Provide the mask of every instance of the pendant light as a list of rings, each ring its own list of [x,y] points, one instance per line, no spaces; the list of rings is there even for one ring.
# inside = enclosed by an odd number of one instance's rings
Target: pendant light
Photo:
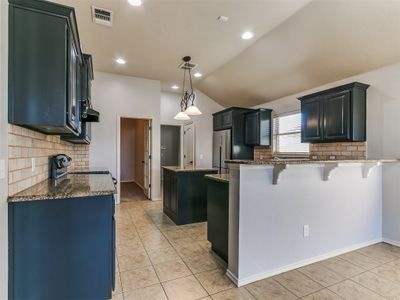
[[[180,105],[181,110],[173,119],[180,120],[189,120],[191,116],[200,115],[202,114],[198,107],[194,104],[196,96],[193,89],[192,82],[191,72],[192,66],[190,65],[191,57],[186,55],[183,59],[183,65],[182,67],[184,71],[183,83],[182,88],[182,97]],[[185,91],[186,78],[186,73],[187,71],[189,76],[190,89]]]

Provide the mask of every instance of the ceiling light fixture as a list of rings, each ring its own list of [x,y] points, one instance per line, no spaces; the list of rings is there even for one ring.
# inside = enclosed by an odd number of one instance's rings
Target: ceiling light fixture
[[[197,115],[201,115],[202,113],[194,103],[196,96],[194,92],[192,84],[191,71],[192,67],[190,65],[191,57],[186,55],[183,59],[184,64],[182,68],[183,68],[184,72],[183,81],[182,94],[182,98],[180,104],[181,109],[174,118],[176,120],[189,120],[191,116]],[[189,89],[185,91],[185,84],[187,80],[189,81]],[[188,79],[186,77],[186,73],[188,73]]]
[[[194,77],[198,78],[202,77],[202,74],[200,72],[196,72],[195,74],[194,72]]]
[[[241,36],[242,39],[247,40],[253,38],[253,36],[254,36],[252,32],[248,31],[244,32]]]
[[[126,61],[122,58],[118,58],[117,60],[116,58],[116,63],[120,64],[121,65],[127,64],[126,63]]]
[[[179,89],[179,86],[175,85],[172,85],[171,88],[175,90]]]
[[[128,3],[133,6],[141,6],[142,4],[142,0],[128,0]]]

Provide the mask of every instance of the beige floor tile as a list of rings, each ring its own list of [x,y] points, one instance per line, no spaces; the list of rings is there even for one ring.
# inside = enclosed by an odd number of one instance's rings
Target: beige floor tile
[[[207,240],[203,240],[205,241],[197,241],[197,245],[198,244],[204,249],[208,252],[212,251],[211,250],[211,243]]]
[[[224,290],[226,290],[234,287],[234,285],[230,279],[225,275],[226,271],[221,269],[215,269],[217,270],[208,271],[196,274],[196,277],[209,294],[214,294]]]
[[[352,280],[373,291],[376,293],[389,299],[400,299],[400,285],[388,280],[381,277],[369,271],[352,278]]]
[[[183,259],[187,265],[194,274],[206,271],[217,269],[219,266],[217,259],[213,257],[213,255],[212,255],[208,253],[202,255],[189,257],[184,257]]]
[[[153,264],[157,264],[165,262],[174,260],[179,259],[179,256],[175,249],[171,248],[164,249],[160,249],[154,250],[148,252],[148,255],[150,259]]]
[[[298,269],[298,272],[299,271],[306,275],[321,285],[326,287],[334,284],[344,280],[347,277],[339,273],[337,273],[327,268],[321,263],[315,263]]]
[[[146,252],[143,246],[140,241],[136,241],[138,242],[131,242],[131,244],[127,244],[121,243],[123,244],[118,244],[116,248],[117,252],[117,255],[120,256],[126,255],[130,253]]]
[[[121,277],[122,287],[124,292],[127,291],[139,288],[142,288],[159,283],[157,276],[152,266],[149,266],[144,268],[138,269],[131,271],[120,272]]]
[[[277,299],[284,300],[290,300],[298,298],[279,283],[271,278],[267,278],[247,285],[245,287],[256,299],[261,300]]]
[[[322,285],[317,283],[298,271],[295,270],[288,272],[272,277],[277,281],[298,297],[302,297],[322,289]]]
[[[207,292],[204,289],[193,275],[190,276],[162,283],[163,286],[169,300],[192,300],[197,299],[208,296]]]
[[[400,260],[399,260],[381,266],[371,270],[374,273],[381,277],[394,282],[400,284]]]
[[[123,289],[122,291],[122,285],[120,275],[118,272],[115,275],[115,291],[114,289],[113,294],[118,294],[122,293]]]
[[[395,256],[399,258],[400,258],[400,247],[398,247],[385,243],[380,243],[370,246],[373,250],[374,249],[380,250]]]
[[[245,288],[241,287],[242,288],[232,288],[218,293],[211,296],[212,300],[255,300],[255,299]]]
[[[354,251],[339,256],[337,257],[354,264],[367,270],[374,268],[375,268],[381,265],[380,262],[372,258],[358,252]]]
[[[367,247],[357,250],[358,252],[363,254],[374,259],[380,263],[383,264],[398,259],[398,256],[394,255],[390,252],[389,251],[377,246],[374,245],[372,246]]]
[[[163,282],[179,278],[184,277],[191,275],[191,272],[185,264],[181,259],[177,259],[179,260],[175,260],[166,262],[160,264],[154,265],[154,268],[161,282]]]
[[[148,251],[155,250],[169,248],[171,247],[171,245],[168,241],[159,230],[158,232],[149,234],[147,234],[141,237],[142,242],[146,250],[150,250]]]
[[[302,298],[300,299],[309,300],[341,300],[344,299],[333,292],[327,289],[324,289],[317,292]]]
[[[364,287],[350,280],[347,280],[330,287],[328,289],[332,291],[345,299],[354,300],[378,300],[382,299],[383,300],[384,298]]]
[[[120,272],[133,270],[136,269],[145,267],[151,265],[151,263],[146,252],[135,252],[123,256],[119,256],[118,259],[119,268]]]
[[[124,297],[122,293],[118,293],[120,294],[113,294],[111,300],[124,300]]]
[[[207,253],[201,246],[196,243],[189,243],[191,244],[180,245],[175,247],[175,248],[182,257],[193,257],[203,255]]]
[[[330,270],[342,275],[347,278],[352,277],[361,273],[365,271],[364,269],[349,262],[342,259],[341,259],[334,257],[335,258],[328,259],[321,262],[321,264]]]
[[[167,298],[161,285],[160,284],[156,284],[145,288],[142,288],[131,291],[124,293],[124,296],[125,300],[167,300]]]

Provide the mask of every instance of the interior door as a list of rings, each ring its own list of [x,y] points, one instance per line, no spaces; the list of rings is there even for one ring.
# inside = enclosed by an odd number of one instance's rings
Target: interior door
[[[161,155],[161,167],[166,166],[176,166],[180,165],[180,142],[181,126],[167,125],[161,125],[161,147],[160,151]],[[161,176],[163,176],[163,172],[161,172]]]
[[[145,196],[149,199],[151,199],[151,120],[147,120],[145,125],[144,128],[144,160],[143,158],[144,164],[144,192]]]
[[[183,126],[183,162],[184,166],[194,166],[194,136],[195,138],[194,131],[194,124],[193,122]]]

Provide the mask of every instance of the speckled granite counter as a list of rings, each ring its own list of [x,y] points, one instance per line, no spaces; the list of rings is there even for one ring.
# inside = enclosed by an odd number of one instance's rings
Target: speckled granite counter
[[[93,196],[110,195],[117,192],[110,174],[69,174],[56,184],[50,179],[41,182],[31,187],[12,196],[8,196],[8,202],[37,201],[35,200],[63,199],[68,198],[86,197]]]
[[[191,167],[179,166],[163,166],[163,168],[171,171],[178,172],[198,172],[213,171],[217,171],[217,169],[213,168],[207,168],[195,167],[189,166]]]
[[[225,163],[232,164],[238,164],[261,165],[282,165],[280,164],[291,165],[289,164],[295,165],[320,164],[337,163],[341,164],[346,163],[384,163],[399,162],[399,159],[378,159],[356,160],[319,160],[297,159],[284,159],[280,160],[226,160]]]
[[[229,183],[229,174],[208,174],[204,176],[209,179],[218,181],[223,182]]]

